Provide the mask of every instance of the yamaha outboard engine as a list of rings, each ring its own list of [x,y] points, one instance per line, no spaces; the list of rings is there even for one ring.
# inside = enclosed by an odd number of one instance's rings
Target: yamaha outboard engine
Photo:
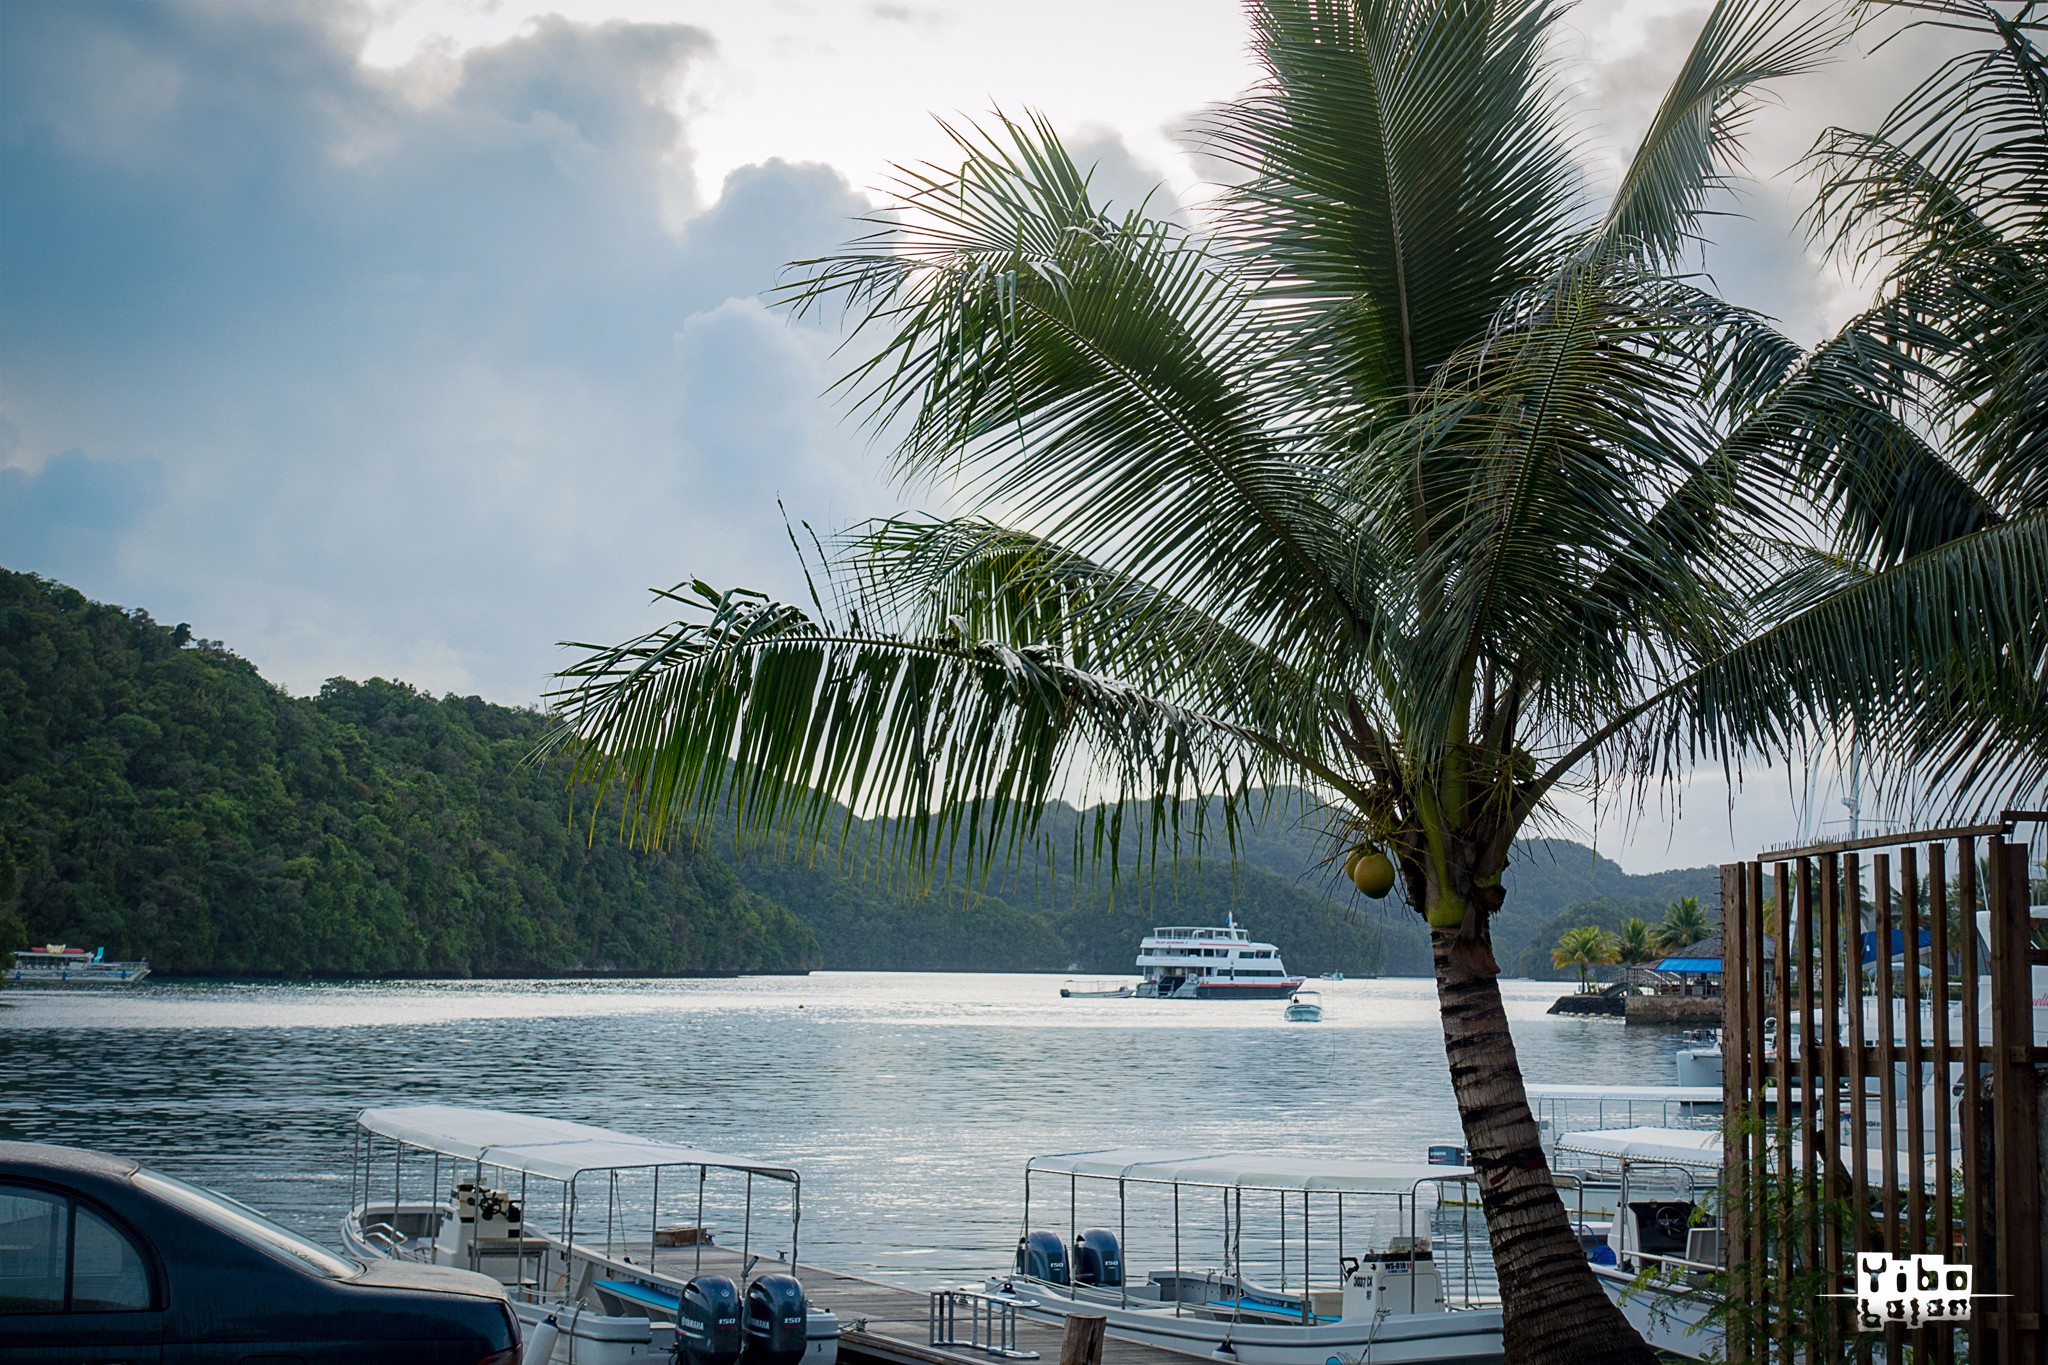
[[[798,1365],[808,1349],[808,1309],[802,1285],[793,1277],[785,1274],[765,1274],[756,1278],[747,1288],[742,1316],[743,1358],[747,1365]]]
[[[1063,1241],[1057,1234],[1047,1231],[1034,1231],[1026,1234],[1019,1242],[1014,1270],[1017,1274],[1055,1285],[1069,1285],[1068,1259]]]
[[[717,1275],[702,1275],[690,1280],[681,1294],[678,1310],[675,1358],[678,1365],[735,1365],[742,1348],[739,1293],[732,1279]]]
[[[1079,1234],[1074,1245],[1073,1274],[1076,1283],[1109,1288],[1121,1287],[1125,1281],[1120,1243],[1115,1233],[1106,1229],[1088,1229]]]

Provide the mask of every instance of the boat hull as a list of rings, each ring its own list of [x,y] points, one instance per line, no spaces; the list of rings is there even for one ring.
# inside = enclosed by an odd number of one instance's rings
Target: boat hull
[[[1719,1358],[1725,1350],[1725,1332],[1719,1324],[1703,1324],[1711,1308],[1703,1296],[1698,1298],[1652,1285],[1636,1288],[1634,1275],[1606,1265],[1592,1267],[1602,1287],[1651,1347],[1688,1360]]]
[[[5,969],[4,978],[10,985],[60,987],[125,986],[137,984],[149,976],[151,969],[147,963],[93,963],[74,966],[56,966],[16,967]]]
[[[1229,1346],[1227,1358],[1245,1365],[1325,1365],[1332,1357],[1345,1361],[1369,1360],[1374,1365],[1429,1365],[1440,1362],[1462,1365],[1491,1365],[1504,1359],[1499,1308],[1391,1315],[1371,1321],[1309,1326],[1284,1326],[1174,1313],[1170,1308],[1122,1306],[1113,1293],[1086,1292],[1071,1298],[1061,1289],[1019,1289],[997,1295],[1014,1301],[1019,1317],[1060,1327],[1071,1312],[1103,1315],[1109,1336],[1185,1354],[1210,1356]]]
[[[1263,1000],[1288,999],[1301,989],[1303,982],[1298,979],[1269,983],[1202,982],[1196,987],[1195,998],[1203,1000]]]

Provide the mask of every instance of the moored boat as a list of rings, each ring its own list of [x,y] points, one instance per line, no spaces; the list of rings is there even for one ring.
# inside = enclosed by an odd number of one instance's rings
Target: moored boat
[[[1470,1181],[1471,1170],[1407,1163],[1147,1149],[1109,1150],[1032,1158],[1026,1165],[1024,1227],[1009,1272],[989,1277],[981,1293],[1027,1319],[1056,1325],[1075,1312],[1102,1315],[1110,1337],[1244,1365],[1326,1365],[1327,1361],[1482,1363],[1504,1358],[1498,1305],[1474,1301],[1470,1279],[1457,1295],[1445,1283],[1457,1261],[1438,1262],[1429,1237],[1417,1235],[1418,1215],[1433,1208],[1442,1183]],[[1063,1232],[1032,1228],[1033,1180],[1052,1184],[1054,1211],[1069,1224]],[[1156,1268],[1135,1269],[1125,1263],[1125,1236],[1155,1248],[1171,1245]],[[1103,1214],[1102,1226],[1082,1227],[1078,1210],[1092,1205]],[[1215,1262],[1202,1268],[1197,1247],[1215,1247]]]
[[[6,971],[5,978],[10,984],[72,986],[105,985],[133,985],[147,977],[151,969],[148,961],[105,961],[103,947],[92,951],[58,944],[15,951],[13,965]]]
[[[1063,985],[1060,991],[1061,998],[1093,999],[1128,998],[1135,994],[1135,987],[1131,983],[1114,980],[1070,980]]]
[[[839,1331],[837,1315],[808,1302],[796,1273],[802,1180],[794,1168],[571,1122],[490,1109],[421,1105],[366,1109],[357,1120],[351,1208],[341,1227],[345,1248],[358,1258],[411,1260],[480,1271],[505,1285],[528,1339],[554,1340],[551,1352],[527,1354],[524,1361],[608,1365],[663,1359],[680,1344],[686,1360],[716,1356],[694,1347],[708,1333],[729,1332],[765,1365],[836,1365]],[[723,1211],[739,1218],[737,1238],[714,1239],[711,1215]],[[774,1222],[780,1247],[756,1235],[757,1217]]]
[[[1306,982],[1288,972],[1275,944],[1249,941],[1248,932],[1227,915],[1225,926],[1160,926],[1142,940],[1136,964],[1143,977],[1135,992],[1139,997],[1181,999],[1290,999]]]

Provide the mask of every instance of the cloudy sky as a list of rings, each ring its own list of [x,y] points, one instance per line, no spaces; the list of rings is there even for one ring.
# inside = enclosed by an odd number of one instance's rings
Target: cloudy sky
[[[12,4],[0,6],[0,559],[220,639],[301,693],[333,675],[399,677],[429,688],[532,704],[564,658],[555,641],[616,639],[660,623],[645,590],[693,575],[793,593],[798,581],[777,503],[824,528],[903,506],[874,450],[827,399],[836,337],[763,306],[782,263],[838,244],[894,162],[945,156],[933,118],[1037,107],[1099,166],[1099,183],[1132,198],[1156,183],[1196,201],[1206,175],[1185,134],[1203,108],[1240,90],[1252,75],[1235,0],[974,0],[931,4],[769,0],[392,0],[368,4]],[[1788,168],[1828,121],[1869,125],[1927,60],[1907,43],[1788,86],[1755,127],[1748,186],[1707,264],[1726,291],[1814,339],[1855,305],[1859,291],[1807,251],[1795,229],[1804,189]],[[1706,7],[1688,0],[1589,0],[1562,35],[1598,170],[1646,119]],[[1635,868],[1711,860],[1790,834],[1802,785],[1778,775],[1748,781],[1733,814],[1718,778],[1623,829],[1603,821],[1602,847]]]

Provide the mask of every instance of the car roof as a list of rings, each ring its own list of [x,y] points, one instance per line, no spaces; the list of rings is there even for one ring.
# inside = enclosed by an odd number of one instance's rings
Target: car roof
[[[140,1169],[138,1162],[86,1149],[50,1144],[0,1141],[0,1172],[21,1175],[87,1175],[110,1179],[125,1179]]]

